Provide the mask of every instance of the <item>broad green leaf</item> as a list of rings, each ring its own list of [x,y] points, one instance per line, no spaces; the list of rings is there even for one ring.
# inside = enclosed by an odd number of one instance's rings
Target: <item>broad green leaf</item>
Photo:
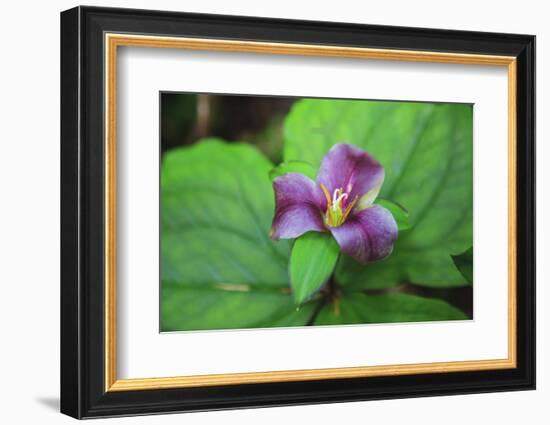
[[[368,295],[360,293],[346,294],[335,303],[325,306],[315,319],[315,325],[352,324],[375,323],[408,322],[431,321],[462,320],[467,319],[466,315],[459,309],[441,300],[427,298],[401,293],[392,293],[377,295]]]
[[[288,261],[291,247],[288,241],[273,242],[268,235],[274,208],[273,190],[268,175],[273,165],[252,146],[240,144],[229,144],[210,139],[189,147],[181,148],[168,152],[163,159],[161,174],[161,268],[162,290],[161,317],[162,330],[216,329],[234,327],[277,326],[277,323],[293,323],[293,317],[301,317],[300,325],[306,324],[305,312],[297,315],[290,291],[288,273]]]
[[[326,282],[332,273],[336,264],[339,254],[339,247],[330,233],[309,232],[296,239],[292,249],[290,261],[290,279],[295,301],[299,305],[306,300]]]
[[[202,287],[164,282],[161,293],[161,331],[168,331],[253,328],[268,327],[301,326],[305,325],[313,313],[314,307],[314,302],[307,303],[297,309],[288,290],[267,290],[244,285],[206,285]]]
[[[470,284],[473,283],[473,247],[460,254],[455,256],[452,256],[454,264],[461,273],[467,280]]]
[[[405,102],[372,102],[345,100],[308,99],[297,102],[286,119],[284,161],[307,161],[317,168],[325,154],[334,143],[351,143],[367,151],[380,161],[385,169],[385,181],[379,196],[407,206],[411,229],[400,233],[392,254],[385,260],[365,266],[359,264],[348,257],[343,257],[337,266],[336,281],[350,289],[391,287],[406,281],[437,287],[452,287],[466,284],[466,280],[454,266],[451,256],[462,252],[472,245],[472,106],[460,104],[436,104]]]
[[[402,206],[396,203],[386,199],[379,198],[375,202],[375,204],[379,205],[389,210],[393,216],[397,224],[399,232],[410,229],[412,227],[409,221],[409,214],[407,210]]]
[[[300,161],[287,161],[289,162],[284,162],[279,165],[271,170],[269,174],[271,180],[275,179],[275,178],[288,173],[297,173],[302,174],[314,180],[315,180],[317,171],[312,165],[306,162]]]

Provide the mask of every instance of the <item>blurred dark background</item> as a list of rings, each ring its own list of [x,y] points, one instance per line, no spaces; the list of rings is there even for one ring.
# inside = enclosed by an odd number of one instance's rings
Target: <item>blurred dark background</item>
[[[161,97],[161,144],[163,153],[168,150],[178,146],[191,144],[202,138],[209,137],[218,137],[230,142],[238,141],[252,143],[276,164],[282,161],[282,128],[283,120],[293,104],[297,99],[285,97],[192,94],[162,92]]]

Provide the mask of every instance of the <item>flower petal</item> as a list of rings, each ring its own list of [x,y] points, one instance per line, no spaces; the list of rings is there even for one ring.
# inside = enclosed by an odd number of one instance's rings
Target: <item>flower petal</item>
[[[389,255],[393,249],[393,244],[397,238],[398,230],[397,225],[391,213],[386,209],[377,205],[375,205],[353,214],[341,226],[329,228],[341,248],[342,252],[352,257],[362,263],[366,263],[382,259]]]
[[[271,235],[272,239],[284,239],[295,238],[309,231],[326,231],[322,216],[323,212],[326,208],[326,200],[320,188],[310,179],[302,174],[294,173],[288,173],[274,179],[273,184],[275,192],[275,213],[272,226]]]
[[[350,144],[335,144],[323,158],[317,177],[317,182],[327,187],[328,191],[332,194],[335,190],[340,188],[349,193],[348,199],[351,200],[356,196],[361,197],[371,191],[371,196],[367,197],[370,204],[376,197],[384,179],[384,169],[380,163],[366,152]],[[370,206],[363,202],[363,208]]]
[[[378,185],[377,185],[359,198],[355,206],[355,211],[360,211],[367,208],[371,206],[377,197],[381,189],[383,182],[383,178]]]

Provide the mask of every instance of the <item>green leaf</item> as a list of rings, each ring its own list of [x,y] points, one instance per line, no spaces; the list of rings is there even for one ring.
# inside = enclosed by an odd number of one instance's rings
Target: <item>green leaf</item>
[[[336,269],[336,281],[350,289],[380,288],[391,287],[406,281],[434,287],[452,287],[466,284],[466,280],[454,265],[451,256],[462,252],[472,245],[472,169],[472,106],[461,104],[436,104],[405,102],[371,102],[347,100],[307,99],[296,103],[286,119],[284,131],[285,137],[284,160],[307,161],[317,168],[325,154],[334,143],[351,143],[367,151],[380,161],[385,169],[385,181],[379,196],[407,206],[411,228],[400,233],[392,254],[384,260],[364,267],[348,257],[342,257]]]
[[[339,254],[339,246],[330,233],[309,232],[296,239],[293,247],[290,260],[290,277],[295,301],[298,305],[306,300],[326,282],[332,273],[336,264]]]
[[[373,203],[383,207],[389,210],[393,216],[397,224],[399,231],[409,230],[412,226],[409,221],[409,214],[407,210],[403,206],[391,201],[386,199],[379,198]]]
[[[454,263],[457,268],[470,284],[474,283],[473,282],[473,247],[467,250],[461,254],[453,256],[452,257]]]
[[[314,180],[315,180],[317,171],[312,165],[306,162],[300,161],[289,161],[282,163],[270,171],[269,176],[271,180],[275,179],[275,178],[288,173],[297,173],[302,174]]]
[[[239,289],[239,286],[209,285],[202,287],[167,282],[163,282],[161,294],[161,331],[228,329],[235,329],[267,327],[302,326],[306,324],[313,312],[314,302],[307,303],[297,309],[288,291],[271,291],[256,287],[242,286],[249,289]]]
[[[162,283],[161,330],[183,330],[264,327],[296,324],[305,325],[308,316],[306,305],[297,313],[291,294],[288,273],[288,262],[291,245],[289,241],[274,242],[268,236],[274,209],[272,185],[268,175],[273,165],[252,146],[240,144],[227,144],[211,138],[192,146],[169,151],[164,157],[161,172],[161,277]]]
[[[432,321],[461,320],[467,319],[466,315],[460,310],[441,300],[427,298],[401,293],[392,293],[377,295],[369,295],[358,293],[345,295],[339,299],[337,304],[329,304],[322,309],[316,318],[314,324],[319,325],[354,324]]]

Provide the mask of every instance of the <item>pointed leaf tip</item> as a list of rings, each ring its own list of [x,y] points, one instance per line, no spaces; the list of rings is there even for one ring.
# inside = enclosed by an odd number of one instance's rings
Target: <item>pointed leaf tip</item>
[[[472,247],[462,253],[454,256],[451,256],[456,267],[463,276],[468,282],[469,284],[473,284],[473,247]]]
[[[328,280],[334,269],[340,252],[339,247],[330,233],[308,232],[296,240],[292,249],[290,261],[290,277],[293,294],[295,301],[298,305],[304,302]]]

